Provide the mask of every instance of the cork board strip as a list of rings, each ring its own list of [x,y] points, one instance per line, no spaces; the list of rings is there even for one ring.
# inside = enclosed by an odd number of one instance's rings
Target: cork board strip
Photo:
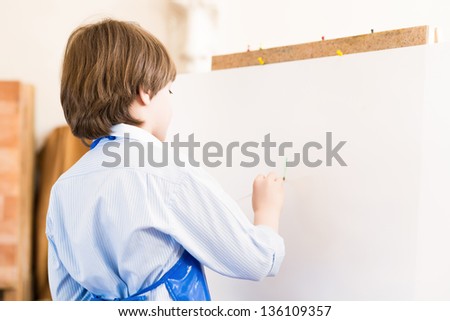
[[[216,70],[241,67],[266,64],[315,58],[339,55],[344,55],[365,52],[421,45],[428,44],[428,26],[420,26],[416,27],[373,33],[349,37],[326,40],[302,44],[265,49],[232,54],[216,56],[212,56],[212,70]]]

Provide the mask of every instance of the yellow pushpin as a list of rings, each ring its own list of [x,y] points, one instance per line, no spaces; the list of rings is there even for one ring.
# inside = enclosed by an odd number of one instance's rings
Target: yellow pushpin
[[[343,56],[343,52],[341,50],[337,50],[336,53],[338,56]]]
[[[260,64],[261,65],[265,64],[264,59],[263,61],[262,57],[258,57],[258,61]]]

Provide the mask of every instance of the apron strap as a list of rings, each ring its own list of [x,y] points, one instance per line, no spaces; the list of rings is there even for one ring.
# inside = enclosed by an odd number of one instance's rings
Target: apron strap
[[[89,147],[90,147],[90,150],[94,149],[103,138],[107,138],[109,140],[115,140],[116,138],[116,136],[112,136],[111,135],[107,136],[103,136],[94,140]]]
[[[209,293],[209,291],[200,263],[185,250],[178,261],[158,280],[149,286],[144,288],[132,295],[126,298],[116,298],[112,301],[144,301],[147,299],[145,294],[155,289],[161,285],[166,283],[166,287],[173,300],[211,300]],[[171,285],[175,281],[195,282],[194,289],[198,290],[191,293],[183,293],[180,295],[174,291]],[[111,301],[100,296],[92,294],[91,301]],[[178,280],[179,276],[183,279]],[[188,274],[191,274],[191,278]]]

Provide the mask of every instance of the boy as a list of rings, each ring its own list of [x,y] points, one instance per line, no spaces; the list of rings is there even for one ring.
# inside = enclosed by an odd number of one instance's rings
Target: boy
[[[112,168],[101,165],[111,158],[106,156],[107,144],[116,143],[116,152],[124,159],[124,143],[141,144],[147,154],[150,143],[155,158],[162,155],[162,145],[171,116],[169,100],[170,86],[176,75],[175,66],[163,45],[154,37],[136,24],[111,20],[81,27],[74,31],[68,40],[62,69],[61,100],[66,119],[74,135],[83,139],[94,139],[90,151],[57,180],[52,189],[47,219],[47,235],[49,242],[49,277],[52,296],[54,300],[210,300],[209,292],[203,271],[204,265],[219,273],[230,277],[256,280],[276,274],[284,257],[284,240],[277,234],[279,218],[284,196],[282,179],[273,173],[258,176],[253,183],[254,225],[249,222],[237,204],[200,168],[174,166],[173,161],[163,167],[141,166],[139,148],[130,149],[129,164],[122,163]]]

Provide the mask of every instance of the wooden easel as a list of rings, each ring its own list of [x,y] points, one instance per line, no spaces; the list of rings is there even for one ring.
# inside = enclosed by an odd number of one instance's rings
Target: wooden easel
[[[212,70],[216,70],[249,66],[260,65],[262,61],[266,64],[323,57],[331,56],[335,56],[341,53],[345,55],[349,54],[389,49],[428,44],[429,35],[429,26],[414,27],[388,31],[371,33],[363,35],[327,40],[295,45],[272,48],[218,56],[213,56],[212,61]]]

